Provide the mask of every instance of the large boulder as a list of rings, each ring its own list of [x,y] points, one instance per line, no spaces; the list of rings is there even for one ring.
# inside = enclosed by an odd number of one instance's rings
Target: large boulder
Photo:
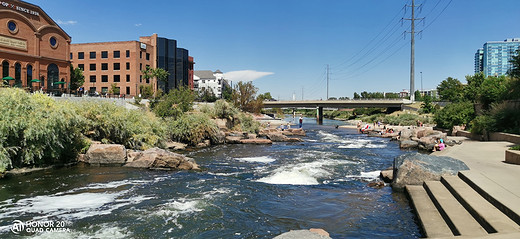
[[[178,150],[185,150],[188,145],[183,143],[172,141],[167,141],[166,143],[166,147],[167,149]]]
[[[285,142],[288,137],[284,135],[280,132],[274,132],[272,133],[268,133],[266,137],[272,141],[275,142]]]
[[[400,139],[403,140],[407,140],[413,138],[411,137],[416,137],[416,134],[414,130],[412,129],[404,129],[400,131]]]
[[[417,148],[419,144],[417,141],[411,140],[400,140],[399,145],[401,149],[410,149]]]
[[[240,141],[244,138],[240,136],[226,136],[225,138],[225,142],[229,144],[240,144]]]
[[[257,138],[255,139],[244,139],[240,140],[240,143],[245,144],[272,144],[272,141],[268,139],[265,139]]]
[[[124,166],[129,167],[142,168],[157,169],[180,170],[198,170],[199,167],[192,158],[187,157],[183,155],[171,152],[163,149],[157,148],[153,148],[144,151],[131,162],[128,163]]]
[[[397,190],[402,190],[407,185],[422,185],[424,181],[440,180],[442,176],[449,175],[456,175],[459,171],[470,170],[464,162],[450,157],[429,155],[414,153],[402,155],[394,159],[393,176],[392,187]]]
[[[330,239],[329,233],[322,229],[311,229],[309,230],[293,230],[284,233],[273,238],[276,239],[298,239],[302,238],[309,239]]]
[[[99,165],[104,164],[116,164],[123,165],[126,161],[126,149],[123,145],[115,144],[92,144],[87,152],[85,156],[86,160],[89,164]]]
[[[303,129],[299,128],[289,128],[291,129],[286,129],[283,131],[282,132],[283,135],[290,136],[306,136],[306,132]]]

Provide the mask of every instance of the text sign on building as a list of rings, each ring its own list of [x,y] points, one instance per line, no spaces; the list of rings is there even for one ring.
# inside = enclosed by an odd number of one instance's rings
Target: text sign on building
[[[140,46],[140,48],[146,50],[146,44],[145,43],[141,43]]]
[[[27,42],[24,40],[20,40],[0,35],[0,46],[2,46],[16,49],[27,50]]]
[[[39,16],[39,14],[38,12],[22,7],[14,5],[16,4],[7,3],[9,2],[0,1],[0,6],[4,6],[3,7],[12,9],[29,14],[37,16]]]

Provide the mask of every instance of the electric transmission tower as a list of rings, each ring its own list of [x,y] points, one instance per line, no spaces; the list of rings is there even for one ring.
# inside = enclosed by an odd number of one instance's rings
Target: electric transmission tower
[[[403,20],[410,20],[411,22],[411,31],[409,32],[406,31],[405,33],[410,33],[411,35],[411,51],[410,72],[410,99],[413,103],[415,100],[415,86],[414,82],[415,70],[415,35],[416,33],[420,33],[423,31],[415,32],[415,21],[418,20],[420,21],[425,19],[423,18],[416,18],[415,16],[415,12],[416,8],[420,8],[423,6],[421,5],[415,5],[415,0],[412,0],[412,4],[410,5],[405,4],[405,8],[410,7],[411,9],[411,18],[403,18]]]

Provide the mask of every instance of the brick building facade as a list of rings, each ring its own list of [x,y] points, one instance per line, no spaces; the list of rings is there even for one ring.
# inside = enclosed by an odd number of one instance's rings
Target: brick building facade
[[[46,91],[52,91],[67,90],[70,80],[69,53],[71,37],[62,29],[38,6],[22,1],[11,0],[9,1],[0,1],[0,58],[1,78],[8,77],[14,78],[16,80],[8,80],[9,85],[27,88],[42,88]],[[56,84],[56,82],[65,82]]]

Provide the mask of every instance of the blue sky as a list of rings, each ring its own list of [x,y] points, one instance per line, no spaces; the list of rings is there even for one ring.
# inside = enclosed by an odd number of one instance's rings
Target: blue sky
[[[231,75],[234,81],[241,79],[253,79],[260,93],[269,92],[277,99],[301,99],[303,93],[305,99],[315,99],[326,98],[326,65],[330,64],[329,96],[347,96],[352,98],[354,92],[369,91],[397,92],[409,88],[410,62],[410,34],[402,35],[411,28],[408,20],[401,23],[401,18],[410,18],[411,9],[404,10],[405,4],[411,4],[411,0],[331,0],[327,1],[287,0],[213,0],[155,1],[111,0],[107,1],[27,0],[43,8],[71,37],[74,43],[138,40],[139,36],[148,36],[157,32],[159,36],[178,40],[178,47],[186,48],[195,59],[195,70],[220,70]],[[416,4],[422,4],[422,10],[418,12],[417,17],[425,17],[424,23],[418,22],[415,29],[423,32],[416,37],[416,90],[421,88],[421,71],[424,89],[433,89],[444,79],[450,76],[463,81],[466,75],[473,74],[474,54],[486,41],[496,41],[520,37],[520,13],[520,0],[416,0]]]

